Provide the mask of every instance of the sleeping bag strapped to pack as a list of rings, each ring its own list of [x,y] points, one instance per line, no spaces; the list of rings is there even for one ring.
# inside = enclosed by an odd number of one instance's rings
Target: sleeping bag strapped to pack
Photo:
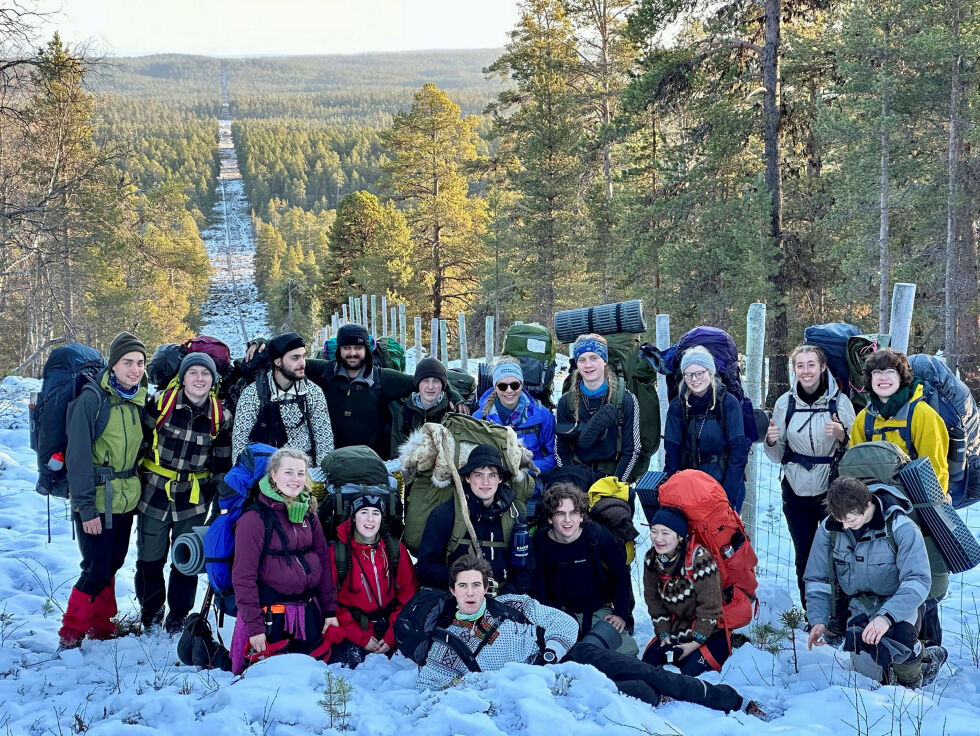
[[[627,565],[632,564],[635,554],[635,541],[640,535],[633,523],[633,517],[635,509],[635,493],[628,484],[621,482],[614,475],[597,480],[588,490],[589,518],[604,527],[625,549]]]
[[[64,468],[64,454],[67,447],[67,406],[88,386],[97,391],[101,399],[107,399],[105,392],[96,384],[96,377],[107,366],[104,357],[96,349],[77,343],[73,343],[53,349],[43,367],[41,391],[30,411],[30,446],[36,453],[39,474],[36,489],[37,493],[68,499],[67,473]],[[109,404],[107,400],[100,404],[103,408],[97,419],[94,436],[100,436],[107,425]]]

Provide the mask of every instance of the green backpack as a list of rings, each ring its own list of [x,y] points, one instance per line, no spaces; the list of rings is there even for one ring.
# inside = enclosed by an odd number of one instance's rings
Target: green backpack
[[[650,363],[639,356],[640,336],[629,332],[604,335],[608,345],[609,358],[608,365],[623,382],[613,393],[612,402],[617,409],[621,409],[623,400],[623,388],[629,390],[637,398],[640,414],[640,426],[641,452],[633,471],[632,481],[638,479],[649,469],[649,462],[660,446],[661,438],[661,425],[659,397],[657,391],[657,373]],[[617,444],[617,454],[621,449],[621,431]],[[624,419],[620,411],[620,425]]]
[[[405,352],[403,347],[396,338],[391,337],[383,338],[377,338],[376,345],[376,352],[380,353],[384,363],[384,367],[399,371],[404,373],[406,366],[406,361]]]
[[[923,523],[919,511],[920,505],[911,501],[899,479],[898,473],[911,459],[899,446],[887,441],[872,441],[859,444],[847,450],[839,463],[839,476],[856,478],[871,486],[878,484],[886,487],[879,490],[907,499],[913,505],[908,517],[920,527],[929,559],[932,583],[928,598],[941,600],[948,590],[950,569],[927,525]],[[892,547],[896,549],[889,520],[886,526],[887,538]],[[834,546],[834,532],[831,532],[831,550]],[[872,488],[873,494],[878,489]]]
[[[520,362],[524,379],[524,386],[533,397],[538,400],[547,408],[553,408],[552,391],[556,367],[556,347],[550,329],[538,323],[525,323],[517,322],[507,330],[504,340],[502,354],[515,358]]]
[[[441,423],[448,429],[455,441],[453,461],[457,468],[463,466],[471,451],[479,444],[489,444],[497,448],[511,473],[516,476],[520,469],[509,464],[507,451],[508,445],[508,435],[517,435],[512,428],[461,414],[448,413]],[[517,500],[524,503],[532,496],[534,489],[534,479],[526,473],[522,481],[512,480],[507,484],[514,490]]]
[[[324,497],[318,508],[318,516],[327,539],[336,539],[336,527],[350,515],[350,501],[363,494],[375,494],[386,495],[388,527],[400,525],[401,513],[401,501],[397,487],[397,483],[393,483],[386,466],[379,456],[371,447],[357,445],[335,449],[320,463],[326,478],[326,489]]]
[[[864,370],[867,359],[876,351],[890,346],[891,338],[890,334],[861,334],[848,337],[846,345],[846,356],[850,377],[850,391],[847,392],[856,411],[867,405],[867,391],[865,385]]]

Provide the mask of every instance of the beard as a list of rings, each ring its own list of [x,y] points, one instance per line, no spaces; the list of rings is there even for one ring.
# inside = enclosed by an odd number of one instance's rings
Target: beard
[[[345,368],[348,370],[358,370],[366,363],[366,357],[354,355],[341,358]]]
[[[280,365],[277,369],[286,379],[294,383],[303,379],[305,374],[305,366],[302,373],[296,373]]]

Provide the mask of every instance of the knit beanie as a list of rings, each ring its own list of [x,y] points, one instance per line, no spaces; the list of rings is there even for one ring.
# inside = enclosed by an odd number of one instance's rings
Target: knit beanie
[[[593,352],[599,355],[604,362],[608,363],[608,346],[605,340],[596,335],[583,335],[576,340],[572,346],[572,354],[573,360],[577,361],[582,355],[589,352]]]
[[[522,369],[520,363],[515,360],[505,360],[498,361],[493,370],[492,379],[494,384],[506,378],[515,378],[523,384],[524,380]]]
[[[687,368],[693,365],[699,366],[709,371],[713,377],[717,372],[716,364],[713,357],[707,349],[699,345],[688,349],[683,354],[681,362],[681,373],[686,372]]]
[[[307,347],[304,340],[297,332],[289,332],[278,336],[272,339],[267,345],[267,350],[271,361],[282,358],[286,354],[293,350]]]
[[[432,357],[428,357],[421,360],[415,368],[414,377],[414,383],[416,390],[424,379],[429,378],[435,378],[442,382],[443,390],[448,386],[448,375],[446,370],[442,363],[436,358]]]
[[[669,507],[661,507],[654,515],[649,526],[660,525],[665,526],[675,532],[678,536],[683,538],[687,536],[688,532],[688,523],[682,512],[678,509]]]
[[[362,345],[369,349],[370,341],[370,337],[366,328],[357,324],[345,324],[338,329],[337,336],[337,344],[338,348],[345,346],[351,346]]]
[[[108,359],[108,365],[110,369],[116,365],[125,355],[131,352],[140,352],[146,358],[146,350],[145,346],[139,339],[129,332],[121,332],[111,341]]]
[[[379,510],[383,516],[387,513],[387,495],[380,492],[364,492],[357,496],[351,501],[350,510],[351,518],[359,511],[365,508],[375,508]]]
[[[213,382],[217,384],[218,376],[216,366],[210,355],[202,352],[192,352],[185,356],[181,362],[178,374],[178,383],[182,386],[185,375],[188,369],[194,366],[203,366],[208,370],[212,377]]]

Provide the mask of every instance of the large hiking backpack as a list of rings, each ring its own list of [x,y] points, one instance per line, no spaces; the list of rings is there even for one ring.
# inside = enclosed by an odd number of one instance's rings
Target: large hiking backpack
[[[325,495],[317,511],[327,540],[336,540],[336,527],[350,515],[350,504],[356,498],[365,494],[378,494],[385,497],[389,527],[401,518],[401,505],[396,481],[390,477],[386,465],[371,447],[359,445],[335,449],[320,463],[325,476],[326,488]]]
[[[517,500],[524,503],[532,496],[534,489],[534,480],[529,473],[522,472],[521,468],[514,467],[508,449],[516,440],[507,438],[511,435],[517,438],[514,429],[462,414],[448,413],[440,423],[448,429],[454,440],[453,461],[457,468],[462,467],[466,462],[471,451],[479,444],[489,444],[497,448],[507,468],[513,474],[509,485],[515,492]]]
[[[403,372],[405,371],[406,363],[405,351],[402,345],[394,337],[376,338],[369,334],[373,366],[380,368],[387,368]],[[336,360],[337,344],[337,337],[332,337],[325,341],[321,354],[324,359],[330,361]]]
[[[635,492],[626,484],[613,477],[598,479],[588,490],[589,510],[589,517],[602,526],[620,543],[625,547],[627,564],[631,564],[635,555],[635,541],[640,534],[632,522],[635,509]]]
[[[477,393],[477,379],[465,371],[460,368],[448,368],[447,375],[450,386],[459,394],[463,401],[470,409],[472,413],[477,407],[478,394]]]
[[[685,574],[690,575],[692,557],[697,544],[708,549],[718,565],[721,578],[723,601],[722,618],[718,626],[729,632],[749,624],[754,616],[757,603],[756,594],[758,583],[755,570],[758,560],[739,515],[730,505],[723,487],[709,475],[698,470],[687,469],[676,473],[660,485],[658,493],[660,505],[678,508],[683,512],[689,522],[688,557],[685,562]]]
[[[43,382],[38,398],[30,412],[30,446],[36,453],[39,474],[36,489],[37,493],[68,499],[67,473],[64,467],[64,454],[67,447],[67,406],[88,386],[100,396],[100,410],[94,430],[96,438],[104,431],[109,419],[109,403],[106,395],[96,383],[96,377],[106,366],[106,361],[96,349],[76,343],[53,349],[44,365],[42,374]]]
[[[252,443],[240,454],[234,467],[227,473],[219,484],[218,497],[219,515],[209,526],[204,538],[205,567],[214,595],[214,603],[219,612],[233,616],[237,614],[232,581],[232,568],[234,556],[234,539],[235,525],[249,502],[255,497],[259,481],[265,473],[269,458],[277,449],[269,445]]]
[[[677,396],[683,381],[681,370],[681,363],[684,352],[693,346],[702,346],[710,352],[716,365],[717,375],[729,393],[737,399],[742,409],[743,426],[746,442],[750,446],[764,437],[764,427],[768,425],[768,416],[761,410],[754,409],[750,400],[745,394],[741,379],[737,346],[730,334],[719,328],[707,326],[701,326],[693,329],[683,335],[678,342],[664,353],[668,374],[668,396],[672,400]]]
[[[220,380],[230,373],[232,365],[230,350],[225,343],[214,337],[202,335],[190,339],[180,345],[171,343],[160,345],[154,352],[147,365],[146,371],[149,382],[161,388],[167,386],[178,374],[181,361],[191,352],[201,352],[210,356],[213,360]]]
[[[447,627],[452,623],[456,608],[456,600],[445,590],[427,588],[421,590],[406,603],[396,619],[394,630],[398,651],[421,667],[425,665],[433,641],[443,642],[457,654],[471,672],[481,672],[476,656],[482,648],[484,642],[488,643],[494,637],[487,635],[476,651],[471,651],[463,641],[448,631]],[[496,619],[507,620],[526,625],[531,623],[522,612],[502,601],[488,597],[486,601],[488,613]],[[544,651],[544,630],[540,625],[537,629],[538,646]]]
[[[541,324],[517,322],[507,330],[503,343],[502,354],[517,359],[521,366],[526,390],[546,408],[553,409],[553,385],[556,367],[556,347],[550,330]],[[491,369],[486,366],[481,366],[485,372]]]
[[[919,354],[907,356],[914,375],[923,381],[923,400],[937,412],[943,420],[949,433],[949,490],[955,508],[963,508],[980,500],[980,411],[967,385],[957,377],[941,359],[928,355]],[[911,440],[911,428],[909,423],[902,434],[907,446],[914,449]],[[908,417],[911,423],[911,406]]]
[[[804,331],[804,344],[820,347],[826,356],[828,366],[841,391],[850,399],[857,411],[868,403],[864,383],[864,365],[870,354],[890,344],[890,335],[880,334],[863,334],[857,326],[847,323],[835,322],[807,327]]]
[[[865,384],[864,368],[869,357],[878,350],[889,347],[891,340],[891,336],[887,334],[859,334],[848,338],[846,348],[847,360],[850,383],[850,398],[857,411],[868,404],[868,390]]]

